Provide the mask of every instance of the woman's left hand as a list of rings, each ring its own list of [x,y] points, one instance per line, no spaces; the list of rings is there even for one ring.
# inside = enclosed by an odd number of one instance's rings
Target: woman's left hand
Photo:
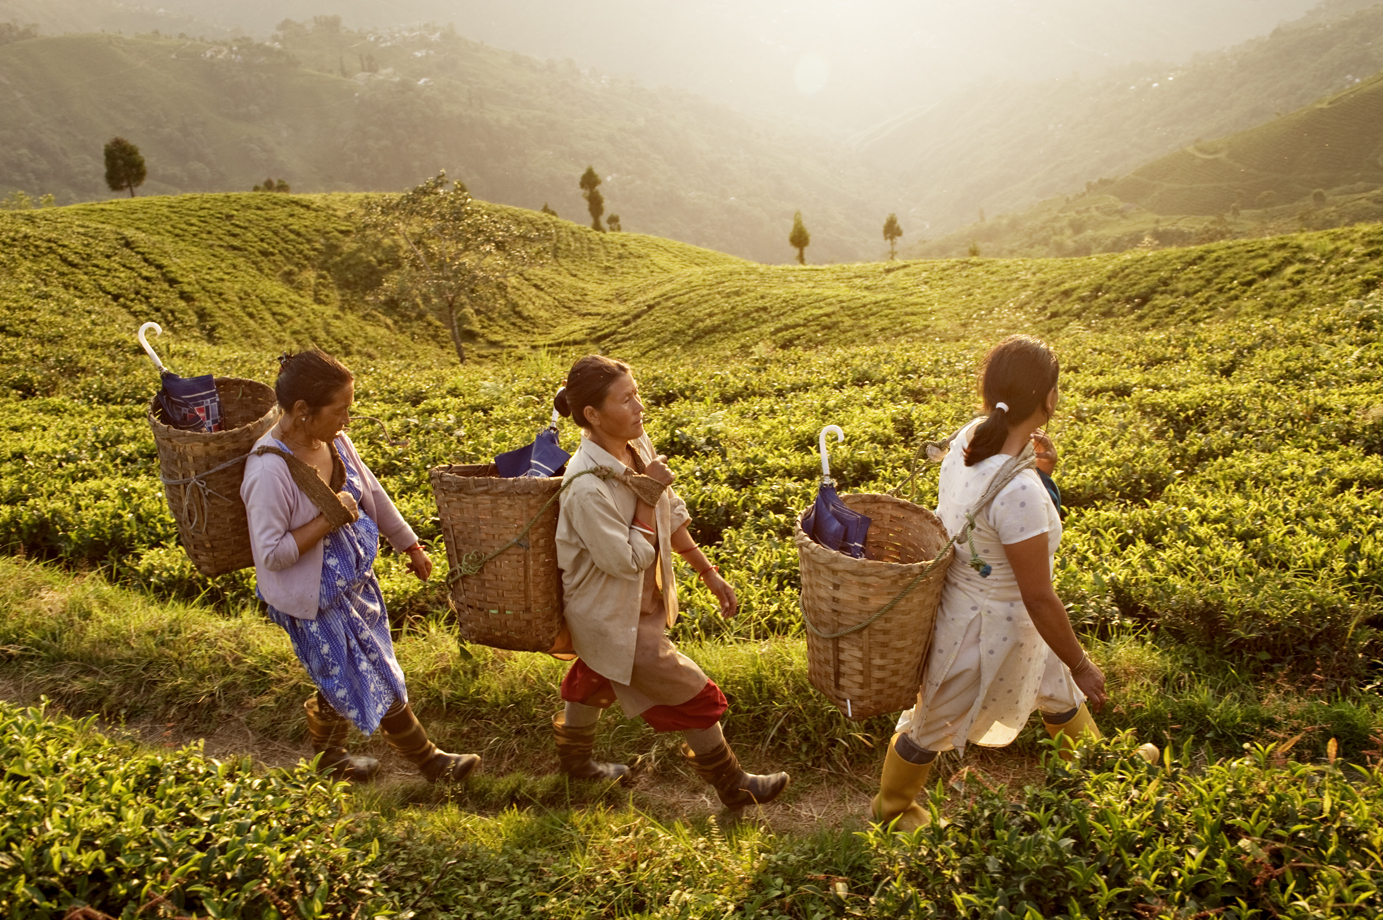
[[[703,581],[719,602],[721,614],[724,618],[730,618],[736,615],[738,607],[737,597],[734,588],[712,568],[703,575]]]
[[[406,565],[407,570],[416,575],[421,581],[426,582],[429,578],[434,564],[423,547],[419,546],[408,551],[409,561]]]
[[[1050,476],[1052,475],[1057,464],[1057,453],[1054,443],[1044,430],[1039,429],[1031,435],[1035,453],[1035,464],[1038,469]]]

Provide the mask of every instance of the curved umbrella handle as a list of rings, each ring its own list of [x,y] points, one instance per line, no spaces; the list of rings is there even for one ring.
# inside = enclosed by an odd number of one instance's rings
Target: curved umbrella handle
[[[162,330],[158,323],[150,321],[140,325],[137,335],[140,344],[157,370],[161,373],[167,373],[166,369],[152,347],[146,339],[146,332],[151,329],[157,335],[162,335]]]
[[[554,406],[551,417],[551,426],[555,429],[561,416]],[[559,388],[554,395],[554,402],[556,397],[566,389],[565,385]]]
[[[837,437],[838,444],[844,440],[843,430],[838,425],[828,425],[819,432],[819,451],[821,460],[823,479],[830,479],[830,469],[826,443],[828,433],[834,433]]]

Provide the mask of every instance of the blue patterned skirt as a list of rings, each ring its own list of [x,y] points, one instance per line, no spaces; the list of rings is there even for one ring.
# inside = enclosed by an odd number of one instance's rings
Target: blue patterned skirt
[[[268,616],[287,632],[297,656],[332,707],[366,734],[372,734],[391,705],[408,700],[403,673],[395,657],[387,613],[380,587],[372,568],[378,548],[379,532],[376,524],[362,511],[358,520],[329,534],[325,541],[319,608],[316,620],[300,619],[268,606]],[[361,480],[348,460],[346,488],[359,500]]]

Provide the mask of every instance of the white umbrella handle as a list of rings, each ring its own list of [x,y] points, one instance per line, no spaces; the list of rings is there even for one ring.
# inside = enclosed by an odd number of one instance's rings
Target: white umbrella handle
[[[819,451],[821,460],[823,479],[830,479],[830,468],[827,450],[827,433],[836,433],[838,443],[844,440],[843,430],[838,425],[828,425],[819,432]]]
[[[555,409],[555,404],[551,416],[551,425],[554,429],[556,427],[561,416],[559,412]],[[554,402],[557,395],[565,391],[565,386],[563,386],[558,389],[554,395]]]
[[[155,335],[162,335],[162,328],[155,322],[150,321],[141,325],[136,335],[140,344],[157,370],[161,373],[167,373],[166,369],[152,347],[148,342],[146,338],[147,331],[152,329]]]

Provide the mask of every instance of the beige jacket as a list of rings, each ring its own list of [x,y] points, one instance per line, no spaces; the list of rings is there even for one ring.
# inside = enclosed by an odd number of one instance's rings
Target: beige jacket
[[[634,662],[644,573],[657,560],[668,626],[675,622],[678,611],[670,541],[672,533],[690,519],[685,502],[670,489],[665,490],[656,507],[657,551],[632,525],[638,497],[625,483],[577,473],[602,466],[622,475],[625,464],[584,436],[580,447],[568,463],[563,482],[571,484],[562,495],[556,535],[558,561],[563,577],[565,617],[577,655],[593,670],[617,684],[630,684]],[[647,464],[656,454],[646,434],[632,444]]]

